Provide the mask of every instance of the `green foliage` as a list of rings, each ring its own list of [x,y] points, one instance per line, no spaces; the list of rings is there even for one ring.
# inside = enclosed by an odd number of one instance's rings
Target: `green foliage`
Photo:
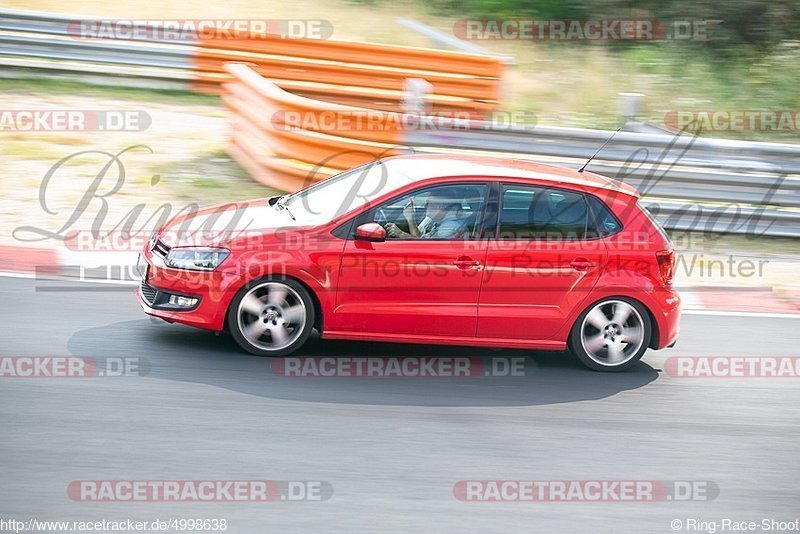
[[[664,22],[669,29],[675,21],[719,21],[718,25],[714,24],[710,40],[690,40],[683,44],[688,47],[709,49],[724,59],[740,56],[740,45],[759,54],[786,40],[800,40],[800,0],[430,0],[425,4],[437,14],[459,17],[470,17],[488,19],[531,17],[542,19],[568,19],[609,18],[614,19],[651,18]],[[610,46],[629,46],[624,42],[611,42]]]
[[[585,18],[589,16],[589,12],[585,7],[585,0],[430,0],[426,3],[437,13],[489,19],[528,17],[534,17],[546,19]]]

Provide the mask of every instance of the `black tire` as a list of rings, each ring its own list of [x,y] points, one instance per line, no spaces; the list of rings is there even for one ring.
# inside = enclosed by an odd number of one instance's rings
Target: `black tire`
[[[652,327],[649,313],[640,302],[626,297],[608,297],[595,302],[586,308],[577,319],[571,330],[568,342],[569,349],[583,364],[594,371],[607,372],[620,372],[625,371],[636,365],[647,350],[652,332]],[[630,314],[628,320],[619,325],[613,321],[615,314],[607,318],[610,324],[607,331],[596,327],[594,322],[587,320],[588,315],[592,312],[595,319],[600,316],[595,314],[594,310],[600,309],[601,313],[608,315],[607,310],[616,311],[616,303],[624,303],[630,306],[635,312]],[[639,333],[634,322],[638,322],[641,329],[641,342],[633,343],[626,343],[619,363],[614,362],[613,357],[619,359],[618,353],[612,353],[610,345],[621,346],[620,342],[617,338],[624,340],[628,337],[627,331],[632,336],[634,332]],[[597,341],[598,336],[608,343],[603,347],[592,352],[586,348]],[[586,332],[595,330],[599,331],[591,339]],[[615,333],[618,328],[621,333],[617,336],[608,336]],[[603,354],[607,355],[604,362]],[[616,343],[611,343],[612,338]]]
[[[271,277],[257,280],[249,283],[240,290],[233,299],[228,310],[227,321],[230,332],[236,343],[249,353],[257,356],[276,357],[287,355],[297,350],[305,343],[312,332],[315,320],[315,307],[311,296],[302,284],[290,278]],[[253,310],[255,301],[251,299],[251,295],[256,297],[265,306],[261,317],[247,310]],[[302,307],[303,319],[295,324],[288,322],[291,310],[292,317],[296,316]],[[276,298],[285,290],[286,297],[281,303],[270,295],[273,291]],[[259,338],[254,337],[263,325],[267,325]],[[283,339],[283,330],[288,337],[285,344],[276,342]],[[241,304],[246,297],[249,303]],[[280,339],[273,332],[280,333]]]

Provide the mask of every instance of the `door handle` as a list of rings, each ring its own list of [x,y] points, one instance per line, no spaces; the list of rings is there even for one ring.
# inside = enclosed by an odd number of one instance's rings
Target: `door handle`
[[[471,258],[467,256],[462,256],[453,261],[454,265],[463,270],[474,269],[479,269],[481,264],[480,262]]]
[[[570,266],[576,270],[581,271],[585,271],[592,268],[596,265],[585,258],[577,258],[571,262]]]

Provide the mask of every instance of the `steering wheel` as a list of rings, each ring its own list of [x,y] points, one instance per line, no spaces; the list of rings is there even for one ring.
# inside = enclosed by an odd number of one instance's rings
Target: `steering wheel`
[[[383,209],[379,208],[376,213],[376,222],[382,226],[384,226],[389,222],[387,217]]]

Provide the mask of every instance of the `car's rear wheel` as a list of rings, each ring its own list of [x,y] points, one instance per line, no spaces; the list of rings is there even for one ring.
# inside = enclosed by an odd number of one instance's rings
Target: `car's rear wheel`
[[[261,356],[282,356],[297,350],[308,339],[314,324],[314,306],[308,291],[299,283],[290,279],[265,279],[249,284],[239,291],[233,300],[228,315],[229,330],[238,344],[250,353]]]
[[[571,332],[569,345],[574,354],[588,367],[594,370],[612,372],[623,371],[633,366],[640,360],[647,348],[651,333],[651,325],[649,316],[645,308],[638,302],[624,298],[618,297],[602,300],[592,305],[580,315]]]

